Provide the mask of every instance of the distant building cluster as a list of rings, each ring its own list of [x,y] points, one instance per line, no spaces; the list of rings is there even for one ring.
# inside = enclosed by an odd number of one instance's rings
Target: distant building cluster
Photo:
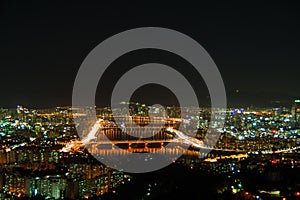
[[[131,131],[135,134],[145,134],[133,126],[118,127],[113,119],[130,120],[141,126],[147,126],[150,122],[149,113],[151,108],[145,104],[133,103],[129,104],[131,116],[125,116],[125,111],[121,109],[117,111],[121,116],[113,116],[110,108],[96,108],[96,113],[101,122],[102,133],[83,142],[76,132],[74,121],[74,117],[84,118],[85,115],[78,112],[73,115],[71,107],[57,107],[53,109],[28,109],[20,105],[13,109],[0,109],[0,199],[19,197],[36,197],[58,199],[80,199],[96,197],[109,193],[114,193],[127,182],[126,179],[130,176],[121,171],[115,170],[104,165],[94,158],[91,153],[99,155],[112,156],[116,155],[120,156],[132,153],[154,152],[160,149],[169,154],[180,155],[180,144],[190,145],[186,152],[176,163],[187,166],[192,170],[198,170],[205,173],[220,174],[228,179],[228,185],[218,192],[222,193],[229,190],[231,194],[259,199],[265,195],[285,196],[289,193],[273,193],[263,187],[256,191],[247,191],[247,182],[242,176],[249,172],[266,173],[271,181],[277,181],[281,179],[276,170],[278,167],[296,169],[300,168],[300,158],[291,156],[298,152],[300,137],[300,100],[295,100],[290,108],[283,107],[271,108],[231,108],[221,111],[226,113],[224,126],[220,128],[217,120],[212,121],[210,108],[192,108],[165,107],[167,117],[163,118],[158,116],[162,108],[156,108],[150,112],[158,117],[152,119],[154,123],[160,123],[162,119],[166,120],[162,129],[148,138],[136,138],[125,133]],[[176,130],[182,124],[191,125],[197,129],[186,129],[184,133]],[[174,148],[168,149],[164,147],[173,140],[177,142]],[[101,143],[103,137],[107,137],[112,143]],[[186,116],[181,116],[180,109],[185,109]],[[88,151],[85,144],[94,145]],[[297,192],[298,188],[294,187],[289,192]],[[214,131],[207,134],[209,127]],[[217,141],[213,145],[210,141]]]
[[[96,160],[86,151],[76,151],[62,152],[61,149],[70,141],[77,137],[73,124],[70,108],[66,107],[58,107],[54,110],[30,110],[18,105],[16,109],[0,109],[0,136],[1,140],[0,157],[0,199],[19,197],[35,197],[61,199],[78,199],[98,196],[112,191],[123,182],[123,172],[114,170],[100,163]]]

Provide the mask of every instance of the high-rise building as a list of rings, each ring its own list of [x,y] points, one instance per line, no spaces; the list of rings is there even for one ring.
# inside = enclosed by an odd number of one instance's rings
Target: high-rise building
[[[300,99],[296,99],[298,100],[295,100],[292,106],[291,113],[294,119],[298,121],[300,110]]]

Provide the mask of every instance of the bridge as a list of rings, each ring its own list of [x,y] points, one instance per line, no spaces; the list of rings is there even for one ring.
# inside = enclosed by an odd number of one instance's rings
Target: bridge
[[[106,122],[102,119],[99,119],[93,126],[87,135],[82,140],[72,141],[65,146],[61,150],[62,152],[79,151],[84,147],[88,148],[92,154],[105,155],[123,155],[132,153],[145,152],[151,152],[153,153],[159,150],[164,153],[171,154],[180,155],[184,153],[190,155],[197,155],[202,151],[206,152],[215,151],[228,152],[239,154],[243,154],[243,156],[247,153],[259,153],[256,151],[249,151],[237,149],[228,149],[212,147],[205,145],[203,141],[189,136],[182,132],[176,129],[171,126],[165,127],[166,131],[173,134],[175,136],[172,138],[158,139],[122,139],[112,140],[108,139],[104,132],[106,130],[117,128],[116,124],[112,122]],[[274,151],[269,150],[259,151],[263,154],[280,153],[287,153],[292,152],[298,150],[300,146],[297,146],[292,148],[282,149]],[[174,118],[161,118],[157,117],[155,120],[161,121],[165,120],[169,121],[168,125],[178,122],[189,123],[187,122],[183,122],[182,119]],[[194,148],[199,150],[197,151],[186,150],[189,146]],[[134,131],[135,127],[125,127],[124,130],[129,129]],[[171,148],[166,148],[168,144],[172,144]],[[104,127],[104,124],[109,125]],[[101,135],[98,134],[100,130]],[[181,148],[184,146],[186,148]]]
[[[99,141],[97,135],[99,130],[102,132],[106,129],[111,129],[112,127],[103,127],[104,119],[99,119],[94,125],[89,132],[86,137],[79,141],[73,141],[66,145],[61,151],[66,152],[73,150],[77,150],[84,146],[96,146],[101,148],[99,149],[119,149],[117,148],[127,149],[130,151],[140,149],[147,151],[151,150],[155,150],[164,148],[167,144],[172,143],[176,144],[190,145],[198,148],[213,149],[204,145],[202,141],[192,137],[186,135],[170,126],[166,128],[167,131],[174,134],[176,138],[170,139],[146,140],[142,139],[136,140],[108,140],[103,132],[102,136],[99,137],[104,139]],[[174,119],[175,122],[181,121],[181,119]],[[160,121],[164,119],[161,118],[156,118]],[[130,127],[127,129],[135,129]],[[174,120],[169,118],[168,118],[168,120]],[[160,128],[158,127],[151,127],[154,128]]]

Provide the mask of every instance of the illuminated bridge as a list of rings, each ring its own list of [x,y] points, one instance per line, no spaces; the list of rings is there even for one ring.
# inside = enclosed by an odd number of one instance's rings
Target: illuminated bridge
[[[257,152],[250,152],[245,150],[233,149],[223,149],[206,146],[203,141],[187,135],[171,126],[181,121],[181,119],[167,119],[157,118],[158,121],[169,120],[166,124],[171,125],[163,128],[172,135],[170,136],[160,135],[155,138],[139,139],[122,137],[124,136],[114,122],[107,122],[102,119],[100,119],[96,122],[87,136],[80,141],[72,141],[60,150],[63,152],[78,151],[86,147],[90,153],[98,155],[124,155],[134,153],[151,152],[155,152],[159,151],[163,153],[177,155],[187,154],[190,155],[196,155],[204,157],[208,154],[208,157],[215,157],[214,153],[207,154],[210,152],[215,152],[220,151],[220,153],[224,152],[240,154],[246,155],[246,152],[251,153],[259,153]],[[293,148],[283,149],[275,151],[261,151],[261,153],[265,154],[285,152],[292,152],[299,149],[300,147],[295,147]],[[135,127],[127,127],[123,130],[128,130],[135,131]],[[193,149],[186,150],[189,146]],[[154,129],[159,127],[151,127]],[[151,132],[151,129],[147,130]]]
[[[159,150],[163,153],[169,154],[180,155],[184,153],[197,155],[200,153],[196,151],[185,151],[189,146],[193,147],[197,149],[204,149],[208,151],[213,150],[228,151],[232,152],[236,150],[227,149],[227,150],[222,149],[218,149],[204,145],[203,141],[187,135],[177,130],[171,126],[164,127],[165,131],[161,131],[156,138],[138,139],[130,139],[122,138],[121,132],[116,125],[112,122],[106,122],[102,119],[99,119],[94,125],[89,132],[87,136],[80,141],[72,141],[64,147],[61,151],[64,152],[73,151],[77,151],[84,147],[89,148],[90,153],[100,155],[113,155],[128,154],[134,152],[155,152]],[[155,118],[160,122],[166,120],[168,125],[174,125],[178,122],[182,122],[182,119],[174,118],[169,118],[165,119],[161,118]],[[127,127],[123,130],[137,131],[142,129],[132,127]],[[141,131],[151,131],[151,128],[154,130],[161,127],[153,127]],[[170,136],[163,135],[160,133],[166,131],[172,135]],[[116,135],[116,139],[110,135]]]

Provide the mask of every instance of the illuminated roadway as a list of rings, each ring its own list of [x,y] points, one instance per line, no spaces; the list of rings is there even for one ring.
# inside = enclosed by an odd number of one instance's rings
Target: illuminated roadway
[[[166,130],[171,133],[175,134],[175,139],[157,140],[126,140],[112,141],[108,139],[105,141],[99,141],[95,142],[94,139],[97,139],[96,135],[99,130],[102,130],[106,128],[101,124],[105,121],[103,119],[99,119],[93,126],[90,131],[86,137],[79,141],[72,141],[65,146],[61,150],[62,152],[77,151],[82,147],[86,145],[93,144],[101,145],[100,144],[106,145],[104,144],[110,144],[114,145],[127,143],[130,147],[130,144],[144,144],[155,143],[161,143],[161,149],[163,146],[163,144],[171,143],[176,143],[189,145],[200,149],[217,150],[223,151],[238,152],[246,152],[245,150],[227,149],[221,149],[205,146],[202,141],[192,137],[188,136],[182,132],[171,127],[167,127]],[[300,148],[300,146],[296,146],[296,147],[274,151],[260,151],[264,154],[276,153],[287,152],[291,152]],[[182,119],[171,118],[163,118],[155,117],[159,120],[163,120],[182,121]],[[251,153],[259,153],[257,152],[248,152]]]
[[[175,134],[175,138],[173,139],[161,140],[128,140],[112,141],[107,139],[106,141],[94,142],[91,140],[97,139],[96,135],[98,131],[104,129],[103,125],[101,124],[105,121],[103,119],[99,119],[93,126],[87,136],[80,141],[72,141],[66,145],[66,146],[61,149],[62,152],[68,152],[72,150],[78,150],[79,148],[89,144],[120,144],[125,143],[132,144],[132,143],[136,144],[163,143],[178,143],[183,144],[190,145],[197,148],[212,150],[232,151],[236,151],[235,150],[229,149],[218,149],[210,147],[205,146],[202,141],[192,137],[186,135],[180,131],[177,130],[171,127],[166,128],[166,130],[170,132]],[[168,120],[177,121],[181,121],[181,119],[171,118],[167,118]],[[161,118],[157,117],[157,119],[163,120],[165,118]]]

